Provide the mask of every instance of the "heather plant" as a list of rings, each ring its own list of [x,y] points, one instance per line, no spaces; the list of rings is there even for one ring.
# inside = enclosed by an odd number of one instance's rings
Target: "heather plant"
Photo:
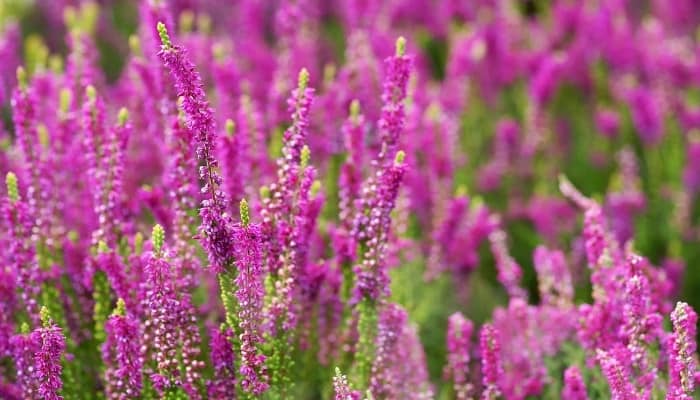
[[[690,400],[698,395],[697,318],[700,252],[700,50],[696,33],[700,23],[700,7],[691,0],[398,1],[244,0],[229,2],[203,0],[6,1],[0,1],[0,170],[5,176],[0,202],[0,399],[325,399],[348,400],[439,399]]]

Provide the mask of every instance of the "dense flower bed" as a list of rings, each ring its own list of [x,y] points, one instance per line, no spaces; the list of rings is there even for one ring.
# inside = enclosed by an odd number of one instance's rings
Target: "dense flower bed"
[[[0,171],[7,177],[0,203],[0,398],[5,399],[476,399],[693,399],[697,379],[697,325],[700,200],[700,45],[696,39],[700,8],[694,1],[319,0],[149,0],[8,2],[0,2],[0,140]]]

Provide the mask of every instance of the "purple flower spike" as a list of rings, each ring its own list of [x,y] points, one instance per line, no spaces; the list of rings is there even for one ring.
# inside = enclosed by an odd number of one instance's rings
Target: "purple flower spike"
[[[336,372],[333,380],[333,384],[335,393],[334,400],[360,400],[361,396],[359,392],[351,389],[346,376],[341,373],[339,368],[336,368]]]
[[[199,177],[205,183],[201,190],[207,197],[202,203],[200,214],[202,221],[200,228],[200,239],[207,252],[211,267],[218,273],[231,263],[233,249],[231,229],[232,223],[231,216],[227,214],[228,202],[227,196],[220,188],[222,181],[217,171],[218,163],[214,155],[216,143],[216,130],[213,114],[206,99],[201,77],[188,57],[186,52],[182,47],[172,44],[164,24],[158,23],[158,29],[162,43],[159,55],[162,62],[170,70],[185,114],[185,123],[195,138],[197,159],[204,165],[199,167]]]
[[[501,353],[500,342],[498,337],[498,333],[495,329],[492,324],[486,324],[481,328],[480,339],[480,344],[482,371],[482,381],[484,389],[482,396],[482,400],[493,400],[500,397],[499,382],[503,374],[501,362]]]
[[[261,325],[265,291],[264,284],[264,272],[262,264],[263,258],[261,246],[262,240],[261,227],[257,224],[251,224],[248,204],[244,198],[240,204],[241,224],[234,229],[235,246],[237,275],[235,279],[236,291],[236,297],[238,301],[238,323],[240,331],[241,351],[240,380],[242,388],[247,392],[258,395],[268,390],[267,373],[265,366],[265,357],[258,348],[263,342]]]
[[[459,400],[465,400],[470,398],[473,388],[468,379],[470,356],[471,340],[474,328],[473,323],[467,319],[460,313],[455,313],[449,317],[448,321],[447,338],[447,364],[445,368],[445,374],[451,377],[454,386],[455,398]]]
[[[386,73],[383,85],[382,99],[383,105],[379,122],[379,128],[381,132],[381,139],[384,147],[380,156],[380,162],[389,161],[394,157],[399,138],[404,128],[406,118],[404,107],[404,103],[407,93],[407,86],[413,61],[411,57],[406,55],[406,41],[403,37],[399,37],[396,42],[396,54],[385,61]]]
[[[394,208],[399,188],[405,172],[404,154],[401,150],[397,155],[395,162],[377,171],[376,176],[368,181],[363,188],[363,196],[358,202],[357,212],[354,229],[355,238],[359,242],[366,243],[367,249],[363,255],[362,263],[355,267],[357,278],[353,301],[358,302],[363,298],[374,300],[388,294],[389,289],[385,258],[385,254],[391,226],[391,213]]]
[[[692,400],[695,387],[697,371],[696,348],[697,315],[693,309],[686,303],[679,301],[671,315],[671,319],[673,323],[674,331],[670,338],[671,344],[671,350],[669,360],[669,384],[667,396],[666,398],[672,400]]]
[[[597,349],[597,359],[605,377],[608,382],[613,400],[633,400],[637,399],[629,372],[626,368],[623,359],[623,349],[615,349],[609,352]]]
[[[120,298],[115,311],[105,324],[106,339],[102,346],[102,355],[106,368],[105,372],[106,398],[113,400],[126,400],[140,396],[142,385],[142,366],[139,324],[137,320],[126,312],[124,301]]]
[[[33,219],[27,204],[20,196],[17,177],[14,173],[10,172],[6,175],[7,196],[2,203],[2,216],[4,228],[9,233],[6,242],[8,246],[7,250],[9,269],[16,277],[16,286],[22,289],[19,296],[34,326],[40,326],[39,307],[37,301],[41,291],[41,273],[36,256],[35,245],[32,239]]]
[[[397,345],[402,334],[407,318],[406,311],[394,304],[389,304],[380,314],[376,339],[375,361],[372,365],[369,390],[375,398],[395,398],[396,392],[404,382],[399,381],[395,371],[394,356],[399,350]]]
[[[37,127],[37,106],[38,100],[34,88],[28,85],[26,73],[22,66],[17,69],[18,86],[15,89],[12,96],[12,113],[17,143],[20,151],[22,165],[25,169],[20,176],[23,179],[28,179],[28,203],[30,207],[30,211],[35,214],[38,206],[37,201],[37,182],[39,178],[39,171],[37,167],[40,163],[40,148]]]
[[[542,302],[546,304],[565,307],[573,304],[573,287],[570,273],[567,266],[565,256],[563,252],[555,250],[550,250],[543,246],[539,246],[535,249],[534,258],[534,265],[537,272],[539,291]]]
[[[491,250],[494,256],[498,273],[498,279],[505,288],[508,294],[512,298],[526,298],[526,294],[524,290],[520,285],[520,281],[522,277],[522,270],[519,264],[512,258],[506,245],[506,233],[501,229],[497,229],[489,234],[489,239],[491,246]]]
[[[60,400],[64,398],[58,394],[63,386],[61,375],[62,368],[61,361],[65,347],[65,338],[61,330],[50,318],[46,308],[42,308],[41,312],[42,322],[43,326],[33,331],[31,335],[31,339],[35,344],[37,351],[34,357],[36,378],[38,382],[38,394],[42,399],[51,400]]]
[[[157,372],[150,375],[153,385],[160,392],[182,388],[190,398],[197,399],[201,398],[197,389],[203,364],[199,359],[201,341],[189,293],[177,293],[171,265],[166,258],[168,254],[163,247],[165,233],[161,225],[155,225],[152,236],[153,252],[147,257],[146,270],[147,280],[143,306],[146,311],[143,342],[148,345],[145,350],[155,364]]]
[[[268,241],[269,265],[271,272],[277,272],[282,266],[282,247],[291,240],[291,227],[295,222],[288,220],[295,216],[295,197],[296,193],[294,189],[298,187],[302,172],[302,151],[305,146],[310,120],[310,108],[314,100],[314,89],[308,86],[310,77],[307,69],[302,69],[298,76],[298,84],[287,101],[289,111],[293,122],[284,133],[283,138],[282,156],[277,161],[277,181],[269,187],[270,197],[264,200],[264,206],[262,211],[263,223],[262,227]],[[297,274],[296,268],[301,268],[288,262],[289,271],[282,271],[294,279]]]

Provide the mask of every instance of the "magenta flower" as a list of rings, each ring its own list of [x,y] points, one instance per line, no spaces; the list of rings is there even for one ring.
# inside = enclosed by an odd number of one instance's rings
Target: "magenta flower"
[[[481,396],[482,400],[492,400],[497,398],[501,393],[499,389],[499,383],[503,373],[501,361],[501,352],[500,341],[498,337],[498,333],[494,328],[492,324],[486,324],[481,327],[480,338],[481,366],[482,374],[482,382],[484,390]]]
[[[142,386],[142,378],[141,339],[139,323],[133,316],[126,313],[124,301],[120,299],[114,312],[105,323],[105,330],[106,338],[102,346],[102,356],[106,366],[105,374],[106,394],[107,399],[122,400],[131,399],[140,395]]]
[[[473,323],[467,319],[460,313],[455,313],[449,317],[448,321],[447,336],[447,364],[445,368],[445,374],[451,378],[453,382],[455,395],[456,399],[463,400],[470,398],[473,387],[469,380],[469,370],[471,343],[472,336],[474,328]]]
[[[489,234],[489,239],[492,252],[494,256],[498,273],[498,279],[504,287],[511,298],[526,298],[526,294],[524,290],[520,285],[520,281],[522,277],[522,270],[518,263],[512,258],[506,245],[506,233],[501,229],[497,229]]]
[[[49,232],[50,222],[56,218],[51,212],[51,192],[51,175],[48,167],[46,146],[41,146],[40,135],[40,92],[39,83],[36,79],[29,83],[24,69],[20,66],[17,70],[18,85],[13,92],[11,105],[17,145],[20,153],[20,175],[26,185],[26,201],[30,214],[36,219],[34,223],[37,227],[40,234],[33,237],[35,242],[41,241],[40,237],[46,237]],[[44,136],[49,136],[46,127],[42,125]]]
[[[395,368],[398,366],[393,363],[399,361],[394,356],[399,352],[398,343],[403,333],[404,325],[407,319],[407,313],[400,307],[393,304],[389,304],[380,313],[375,344],[375,358],[371,368],[371,372],[369,390],[375,398],[383,399],[396,398],[396,392],[404,382],[399,381]]]
[[[540,297],[543,304],[556,305],[564,307],[573,304],[573,286],[570,273],[567,266],[565,255],[560,251],[550,250],[543,246],[539,246],[535,249],[534,256],[534,264],[537,274]]]
[[[167,261],[156,256],[150,256],[146,265],[147,281],[148,290],[145,294],[144,305],[147,320],[144,326],[144,343],[149,344],[149,351],[155,362],[158,376],[151,376],[154,386],[157,390],[162,391],[177,384],[179,376],[177,354],[177,328],[178,302],[171,281],[170,266]]]
[[[264,200],[262,229],[269,247],[267,257],[270,274],[275,277],[275,292],[266,311],[267,329],[275,336],[280,328],[285,335],[298,325],[299,316],[308,306],[305,290],[309,280],[305,275],[308,267],[308,254],[311,243],[311,235],[321,208],[323,197],[316,194],[318,186],[315,182],[316,169],[309,165],[310,151],[305,143],[308,132],[310,107],[313,101],[314,90],[308,87],[309,75],[307,69],[302,69],[299,74],[298,85],[287,102],[292,118],[292,123],[284,133],[283,139],[282,156],[278,161],[277,181],[270,186],[270,192]],[[304,344],[303,336],[299,343]]]
[[[596,354],[597,360],[608,383],[610,388],[611,394],[613,400],[632,400],[637,398],[630,374],[629,370],[625,367],[626,361],[626,352],[624,348],[617,348],[610,351],[606,351],[598,349]]]
[[[234,232],[237,275],[235,279],[236,291],[236,297],[238,301],[238,322],[241,357],[239,372],[241,385],[244,390],[255,395],[260,395],[268,389],[268,379],[265,364],[265,357],[258,348],[263,343],[262,332],[262,324],[265,289],[263,284],[264,274],[262,262],[263,258],[261,246],[263,238],[259,224],[250,224],[250,217],[247,202],[243,199],[240,206],[241,210],[241,224],[235,227]]]
[[[288,109],[292,118],[292,123],[284,133],[283,138],[282,156],[278,160],[277,181],[269,186],[269,196],[264,200],[262,212],[262,227],[268,246],[268,268],[275,274],[282,266],[284,258],[289,255],[283,255],[283,247],[292,241],[292,227],[295,223],[294,219],[300,212],[296,207],[295,200],[303,173],[302,160],[302,149],[304,149],[308,133],[310,108],[314,98],[314,89],[308,87],[309,75],[307,69],[302,69],[299,73],[297,88],[293,91],[288,101]],[[290,259],[287,263],[287,270],[279,273],[294,282],[298,277],[300,266],[295,265]],[[293,288],[283,288],[290,295]],[[299,243],[298,246],[304,246],[306,243]]]
[[[210,329],[210,350],[211,360],[214,371],[214,376],[207,384],[207,393],[209,397],[213,399],[220,398],[235,398],[236,394],[236,382],[235,359],[232,342],[234,339],[233,331],[229,328],[222,327]]]
[[[157,224],[153,230],[153,253],[147,255],[146,272],[146,289],[143,298],[146,321],[144,325],[143,343],[148,344],[144,348],[147,357],[155,363],[156,369],[150,376],[153,385],[159,393],[167,392],[181,388],[192,398],[200,399],[198,386],[204,364],[199,359],[201,340],[192,302],[189,293],[177,293],[171,265],[167,259],[167,253],[163,246],[165,232]]]
[[[656,369],[653,365],[648,349],[652,344],[661,329],[662,317],[656,310],[651,298],[651,294],[647,278],[637,272],[627,279],[624,290],[625,303],[623,307],[623,324],[621,328],[623,333],[627,339],[627,346],[629,361],[634,367],[635,373],[633,377],[637,386],[639,396],[645,397],[650,395],[657,377]],[[641,263],[641,257],[631,256],[629,261],[631,269],[638,268],[637,264]]]
[[[23,68],[19,67],[17,71],[18,86],[14,90],[12,98],[12,111],[13,121],[16,131],[16,138],[22,159],[23,168],[27,168],[22,178],[29,180],[31,190],[37,190],[36,184],[38,177],[38,171],[35,167],[39,165],[40,155],[40,150],[37,128],[37,105],[38,101],[34,87],[28,85],[26,73]],[[33,209],[37,207],[35,193],[29,195],[30,207]]]
[[[10,347],[11,353],[14,363],[16,378],[16,383],[20,392],[24,398],[32,399],[36,397],[38,389],[38,382],[36,379],[36,373],[34,357],[37,353],[39,349],[38,345],[30,335],[28,326],[25,323],[21,333],[15,334],[10,338]]]
[[[9,172],[6,178],[8,196],[4,198],[2,204],[3,224],[8,236],[5,242],[8,247],[6,254],[10,272],[16,277],[16,286],[24,289],[20,291],[20,299],[34,326],[40,326],[38,299],[41,291],[42,276],[36,256],[35,245],[32,239],[33,219],[27,204],[20,196],[17,179],[15,173]]]
[[[374,177],[366,182],[363,188],[363,196],[358,202],[357,212],[353,231],[357,242],[366,243],[367,248],[359,265],[355,266],[356,282],[353,296],[355,303],[364,298],[376,300],[383,296],[388,294],[388,279],[384,257],[391,226],[391,213],[394,208],[400,185],[405,172],[405,166],[403,162],[404,152],[399,152],[394,163],[383,167],[376,173]]]
[[[61,374],[62,368],[61,361],[65,348],[65,338],[61,330],[50,318],[46,309],[42,307],[42,327],[34,330],[31,334],[31,339],[36,347],[36,352],[34,356],[34,363],[36,378],[38,384],[38,388],[37,392],[40,398],[50,400],[59,400],[64,398],[59,393],[63,385]]]

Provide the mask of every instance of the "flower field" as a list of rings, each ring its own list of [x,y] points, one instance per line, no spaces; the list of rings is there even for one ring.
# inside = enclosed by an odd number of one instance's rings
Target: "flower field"
[[[519,400],[536,399],[700,400],[696,309],[700,309],[700,2],[687,0],[0,0],[0,172],[5,178],[0,203],[0,400],[151,399]]]

